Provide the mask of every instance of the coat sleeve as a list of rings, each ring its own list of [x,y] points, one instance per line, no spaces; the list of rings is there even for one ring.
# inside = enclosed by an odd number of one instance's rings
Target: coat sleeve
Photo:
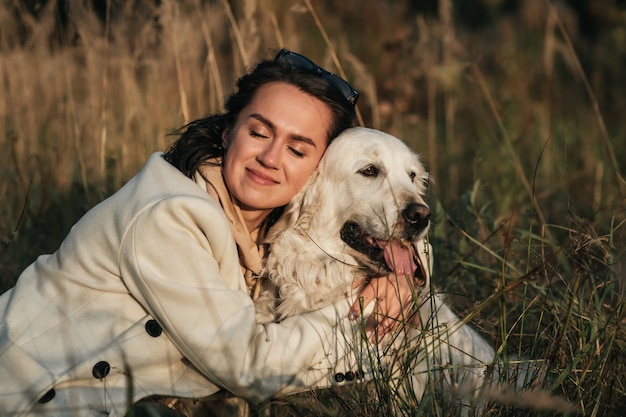
[[[254,305],[248,294],[240,289],[243,281],[235,244],[225,216],[219,207],[197,197],[177,197],[163,200],[146,209],[135,218],[125,234],[120,252],[120,272],[130,292],[161,325],[181,354],[214,383],[244,398],[259,400],[278,394],[285,394],[328,385],[332,374],[341,361],[345,368],[346,352],[353,352],[355,331],[345,318],[349,307],[347,302],[317,311],[289,318],[279,323],[261,325],[256,323]]]

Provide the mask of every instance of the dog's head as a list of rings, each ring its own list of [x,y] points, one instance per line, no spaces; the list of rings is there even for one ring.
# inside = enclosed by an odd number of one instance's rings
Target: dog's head
[[[286,210],[282,220],[277,225],[277,232],[296,226],[308,233],[321,248],[331,253],[348,252],[362,265],[374,273],[394,270],[398,272],[406,273],[408,257],[418,258],[412,252],[416,242],[425,236],[429,227],[430,211],[425,201],[425,197],[428,175],[418,157],[398,138],[376,130],[358,127],[346,130],[334,140],[327,150],[315,174]],[[415,274],[424,274],[420,267]]]
[[[335,203],[344,222],[343,229],[361,228],[374,239],[382,240],[401,239],[413,241],[424,236],[429,226],[430,211],[424,199],[428,180],[428,176],[418,156],[407,147],[400,139],[380,131],[364,128],[354,128],[346,131],[335,139],[329,147],[319,168],[320,176],[326,179],[325,191],[329,192],[331,187],[337,190]]]

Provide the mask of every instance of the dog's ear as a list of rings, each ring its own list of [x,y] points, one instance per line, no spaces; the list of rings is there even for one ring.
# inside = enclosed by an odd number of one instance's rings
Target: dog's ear
[[[279,220],[273,225],[267,235],[266,240],[269,243],[273,242],[276,236],[281,233],[298,225],[306,229],[309,223],[310,215],[308,215],[312,210],[311,205],[315,203],[315,197],[312,197],[311,194],[318,194],[316,182],[319,175],[319,166],[311,175],[303,187],[285,208],[285,209]]]
[[[305,229],[307,229],[311,216],[318,212],[319,207],[322,203],[323,197],[322,191],[325,187],[325,183],[322,173],[324,164],[323,160],[315,171],[310,177],[301,191],[296,197],[293,202],[297,205],[298,217],[298,223]]]

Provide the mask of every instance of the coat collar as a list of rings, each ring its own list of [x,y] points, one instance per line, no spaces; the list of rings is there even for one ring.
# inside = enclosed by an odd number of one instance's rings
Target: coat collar
[[[263,266],[263,250],[262,245],[257,244],[259,229],[252,231],[248,231],[247,227],[240,208],[233,200],[224,182],[221,159],[211,159],[199,167],[194,176],[194,181],[210,195],[219,202],[223,209],[229,222],[230,228],[234,236],[237,245],[240,260],[248,288],[252,291],[253,299],[258,296],[257,292],[260,288],[260,281],[259,277]]]

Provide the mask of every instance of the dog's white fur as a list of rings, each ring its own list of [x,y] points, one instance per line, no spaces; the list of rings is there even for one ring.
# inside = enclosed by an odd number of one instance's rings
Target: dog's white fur
[[[269,282],[276,288],[264,292],[256,302],[259,321],[279,320],[290,315],[319,308],[346,298],[353,299],[357,290],[353,289],[354,281],[382,275],[375,264],[362,253],[351,248],[339,237],[346,221],[356,223],[374,238],[384,240],[410,240],[426,272],[426,281],[415,301],[418,306],[416,318],[392,337],[395,350],[411,361],[410,393],[419,400],[428,385],[436,381],[444,387],[462,407],[467,407],[476,396],[477,391],[492,378],[487,376],[486,369],[494,361],[495,351],[478,333],[459,319],[445,303],[444,297],[431,290],[429,280],[432,263],[424,253],[430,246],[423,241],[428,228],[411,233],[403,212],[409,205],[427,206],[424,198],[428,175],[418,157],[399,139],[379,131],[363,128],[351,128],[337,137],[327,150],[316,172],[288,207],[268,238],[271,248],[266,265]]]

